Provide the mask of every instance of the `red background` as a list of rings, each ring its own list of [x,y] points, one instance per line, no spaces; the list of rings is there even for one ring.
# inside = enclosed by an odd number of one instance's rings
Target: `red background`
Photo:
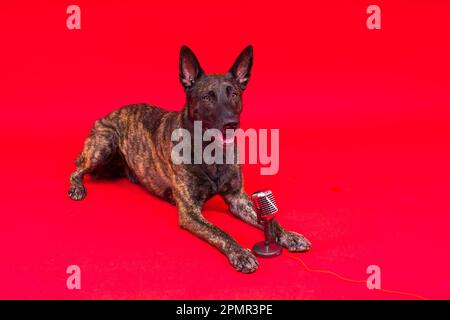
[[[260,269],[252,275],[238,274],[214,248],[177,227],[177,209],[147,194],[143,189],[126,181],[86,181],[89,196],[82,202],[71,201],[66,194],[73,163],[94,120],[121,106],[142,101],[177,111],[184,105],[184,95],[178,79],[178,53],[183,43],[193,48],[206,72],[225,72],[245,45],[254,44],[254,70],[244,98],[243,127],[280,129],[280,172],[274,176],[260,176],[258,165],[245,165],[244,170],[247,191],[272,188],[280,208],[279,221],[287,227],[304,233],[314,243],[311,252],[298,255],[311,267],[329,269],[354,279],[365,279],[367,265],[376,264],[382,268],[382,288],[406,291],[432,298],[450,298],[449,170],[450,64],[449,25],[450,5],[448,1],[256,1],[94,1],[66,1],[2,2],[0,13],[0,61],[1,147],[0,298],[182,298],[255,298],[282,299],[349,298],[388,299],[405,297],[367,290],[365,285],[345,283],[329,275],[306,272],[300,263],[288,257],[260,261]],[[204,215],[249,248],[262,238],[261,233],[229,215],[221,199],[214,199],[206,206]],[[72,263],[82,267],[82,289],[71,291],[66,288],[66,267]],[[382,8],[382,30],[367,30],[365,9],[372,3]],[[71,31],[66,28],[66,7],[72,3],[81,6],[81,31]]]

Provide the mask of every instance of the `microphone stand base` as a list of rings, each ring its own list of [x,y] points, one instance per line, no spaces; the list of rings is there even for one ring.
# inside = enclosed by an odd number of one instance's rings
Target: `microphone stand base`
[[[267,246],[264,241],[262,241],[257,243],[253,246],[253,251],[255,254],[257,256],[265,258],[270,258],[275,257],[280,255],[283,248],[274,242],[270,242]]]

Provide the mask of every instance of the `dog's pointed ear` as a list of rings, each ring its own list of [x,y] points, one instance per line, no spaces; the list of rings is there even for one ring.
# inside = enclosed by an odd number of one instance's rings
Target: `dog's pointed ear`
[[[202,69],[196,57],[192,51],[186,46],[182,46],[180,51],[179,68],[180,75],[179,73],[180,80],[185,90],[187,90],[192,87],[195,82],[204,74]]]
[[[244,90],[248,83],[250,76],[253,60],[253,48],[250,44],[242,51],[234,63],[227,75],[233,77],[240,85],[242,90]]]

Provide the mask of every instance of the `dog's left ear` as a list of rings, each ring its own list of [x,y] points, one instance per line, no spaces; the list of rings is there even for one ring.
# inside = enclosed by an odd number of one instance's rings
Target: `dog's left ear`
[[[250,76],[253,60],[253,48],[250,44],[242,51],[227,74],[227,76],[232,76],[239,84],[242,90],[244,90],[248,83]]]
[[[185,90],[191,89],[194,84],[204,73],[194,53],[187,46],[183,46],[180,51],[179,68],[179,74],[180,80]]]

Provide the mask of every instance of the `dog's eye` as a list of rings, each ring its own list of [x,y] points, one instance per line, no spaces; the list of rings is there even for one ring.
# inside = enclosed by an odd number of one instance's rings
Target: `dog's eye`
[[[231,86],[228,86],[226,89],[228,97],[229,97],[229,99],[233,100],[237,98],[238,94]]]
[[[208,102],[212,101],[212,95],[210,93],[203,95],[201,98],[202,100]]]

